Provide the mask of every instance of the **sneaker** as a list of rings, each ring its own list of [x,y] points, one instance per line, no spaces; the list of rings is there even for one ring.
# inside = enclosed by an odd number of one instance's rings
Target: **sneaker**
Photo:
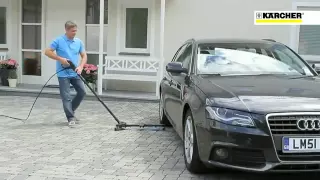
[[[76,118],[75,117],[75,122],[78,123],[80,123],[80,119]]]
[[[74,119],[70,119],[68,122],[68,126],[70,127],[74,127],[76,124]]]

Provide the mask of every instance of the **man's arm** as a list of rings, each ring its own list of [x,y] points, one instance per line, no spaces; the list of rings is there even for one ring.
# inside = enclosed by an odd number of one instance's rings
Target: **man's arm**
[[[81,59],[80,66],[83,67],[84,67],[84,66],[87,62],[87,54],[84,47],[83,43],[81,41],[80,49],[80,53]]]
[[[45,55],[54,60],[61,61],[62,61],[62,58],[55,54],[54,52],[55,50],[51,48],[47,48],[46,50],[45,48]]]
[[[57,39],[55,40],[51,43],[49,48],[46,48],[44,54],[45,52],[45,55],[54,60],[60,61],[63,59],[57,55],[53,52],[57,49],[58,45],[58,41]]]

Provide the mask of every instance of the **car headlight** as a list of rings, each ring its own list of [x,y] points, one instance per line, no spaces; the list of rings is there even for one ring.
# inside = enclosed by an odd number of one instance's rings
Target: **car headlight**
[[[246,112],[228,109],[224,108],[216,107],[206,107],[207,115],[208,118],[214,120],[227,124],[232,125],[248,127],[255,127],[254,122],[250,114]]]

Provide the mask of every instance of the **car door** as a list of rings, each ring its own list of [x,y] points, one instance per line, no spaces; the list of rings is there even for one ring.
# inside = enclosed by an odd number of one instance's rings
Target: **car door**
[[[162,95],[164,106],[165,111],[167,112],[168,116],[169,119],[172,120],[172,125],[175,126],[174,117],[173,118],[174,113],[174,109],[173,108],[175,107],[174,102],[173,102],[175,98],[174,98],[176,91],[177,90],[173,87],[173,83],[174,81],[172,77],[174,76],[171,73],[167,72],[166,71],[163,79],[162,88],[163,92]],[[171,62],[176,62],[183,53],[184,52],[187,45],[188,44],[185,44],[181,46],[177,51]]]
[[[171,74],[170,89],[171,94],[170,99],[171,104],[170,107],[170,116],[174,122],[176,126],[177,129],[180,129],[182,124],[181,123],[183,107],[182,108],[183,96],[183,91],[184,87],[186,84],[186,78],[189,74],[182,73],[180,74]],[[185,68],[189,70],[191,60],[192,52],[192,45],[193,44],[190,43],[186,44],[186,47],[182,54],[178,57],[177,56],[176,62],[181,62],[184,68]]]

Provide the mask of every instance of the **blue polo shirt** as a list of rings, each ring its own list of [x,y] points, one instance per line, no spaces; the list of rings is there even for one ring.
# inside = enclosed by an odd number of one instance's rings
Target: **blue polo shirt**
[[[85,51],[83,50],[85,50],[83,43],[80,39],[76,38],[72,39],[68,39],[66,35],[62,35],[53,40],[51,44],[50,43],[50,48],[54,49],[55,50],[57,55],[61,57],[65,58],[73,62],[76,67],[79,65],[80,61],[80,53]],[[58,77],[76,77],[77,73],[71,69],[67,69],[67,70],[62,71],[57,74]],[[56,63],[56,72],[57,72],[63,69],[62,65],[58,60]]]

